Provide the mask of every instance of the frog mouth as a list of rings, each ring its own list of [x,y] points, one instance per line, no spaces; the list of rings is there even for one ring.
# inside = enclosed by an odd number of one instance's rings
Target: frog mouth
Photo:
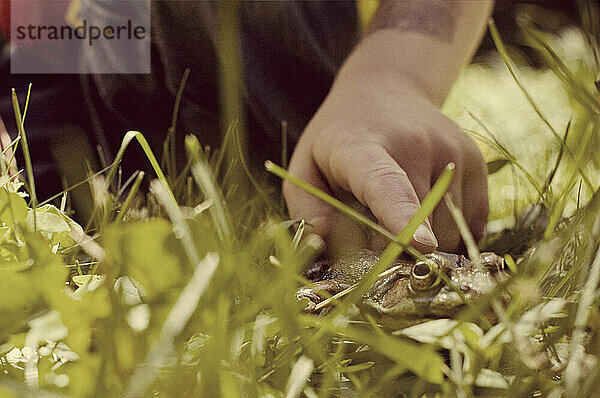
[[[429,318],[436,319],[442,317],[454,315],[461,308],[466,304],[459,294],[452,289],[437,282],[426,290],[417,290],[412,287],[412,281],[408,278],[400,278],[385,290],[381,289],[367,298],[367,304],[377,310],[380,314],[389,316],[414,319]]]

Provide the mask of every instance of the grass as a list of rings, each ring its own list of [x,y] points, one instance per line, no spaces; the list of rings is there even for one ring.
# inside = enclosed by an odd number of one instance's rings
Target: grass
[[[599,387],[600,316],[598,312],[600,213],[599,173],[589,149],[599,137],[593,77],[598,75],[597,65],[573,62],[561,52],[560,39],[532,30],[531,43],[546,55],[551,71],[533,71],[514,65],[492,25],[500,53],[498,62],[491,67],[471,66],[457,86],[443,109],[479,142],[490,164],[491,232],[487,247],[501,248],[513,276],[499,284],[492,293],[468,304],[454,319],[442,319],[392,331],[382,329],[373,315],[352,305],[403,249],[419,259],[420,255],[407,245],[414,231],[443,197],[452,175],[452,166],[444,172],[407,227],[397,237],[334,199],[294,178],[271,161],[268,170],[297,184],[392,242],[370,274],[344,295],[325,317],[304,314],[294,292],[306,282],[300,272],[318,256],[319,244],[305,232],[305,223],[284,218],[277,191],[261,182],[245,164],[243,132],[234,124],[227,130],[221,150],[204,148],[193,135],[185,139],[188,162],[179,171],[173,157],[176,116],[159,162],[141,132],[128,132],[114,163],[88,180],[96,183],[96,208],[90,228],[80,227],[61,210],[34,198],[34,180],[28,179],[30,202],[18,193],[21,184],[3,169],[4,190],[0,190],[0,365],[0,396],[237,396],[310,397],[341,396],[354,392],[359,396],[591,396]],[[131,142],[141,145],[156,176],[138,172],[120,184],[119,164]],[[15,101],[21,148],[26,151],[25,119]],[[148,193],[140,192],[141,180],[155,177]],[[582,34],[585,43],[597,44],[591,35]],[[546,215],[549,223],[535,224]],[[462,226],[460,212],[452,212]],[[589,12],[587,25],[595,26]]]

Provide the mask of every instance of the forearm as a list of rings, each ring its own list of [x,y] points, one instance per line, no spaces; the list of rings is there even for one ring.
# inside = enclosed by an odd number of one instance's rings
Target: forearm
[[[361,76],[365,79],[380,79],[387,82],[386,86],[393,89],[393,82],[397,81],[419,91],[435,104],[440,106],[464,64],[470,60],[483,34],[487,19],[492,9],[492,1],[406,0],[383,0],[371,26],[370,31],[349,57],[338,76]]]

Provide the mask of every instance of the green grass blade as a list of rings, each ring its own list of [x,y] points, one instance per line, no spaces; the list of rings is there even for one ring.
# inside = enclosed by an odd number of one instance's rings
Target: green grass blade
[[[167,136],[163,144],[163,153],[161,161],[161,165],[165,165],[167,169],[167,173],[171,176],[175,176],[176,172],[176,160],[177,156],[176,145],[176,134],[179,112],[184,90],[190,73],[190,68],[186,68],[176,94],[174,107],[170,126],[167,132]]]
[[[131,188],[125,201],[121,207],[116,219],[115,218],[115,223],[121,222],[127,213],[133,203],[134,199],[138,192],[142,181],[145,175],[144,171],[139,171]]]
[[[544,193],[548,191],[559,167],[564,153],[564,149],[566,146],[567,139],[571,129],[572,121],[570,119],[566,127],[565,132],[563,136],[563,145],[560,146],[559,152],[555,161],[555,163],[550,173],[547,178],[542,190]]]
[[[458,207],[454,203],[449,192],[444,197],[447,206],[456,225],[465,244],[470,260],[476,261],[480,256],[479,250],[473,237],[470,231],[462,213]]]
[[[111,166],[107,166],[107,167],[91,175],[87,178],[76,183],[72,185],[60,192],[39,203],[39,207],[49,203],[65,194],[66,193],[77,188],[82,185],[90,182],[91,179],[100,175],[101,175],[110,169]]]
[[[19,135],[21,138],[24,157],[27,171],[31,200],[31,206],[34,210],[38,205],[35,184],[35,180],[33,172],[33,167],[26,134],[23,123],[23,119],[15,89],[12,89],[12,104]],[[34,224],[34,230],[37,230],[37,217],[35,212],[33,212]]]
[[[154,170],[158,178],[164,186],[172,202],[176,204],[177,202],[165,176],[156,158],[143,134],[137,131],[128,131],[122,141],[121,146],[108,172],[106,182],[108,186],[114,178],[127,148],[131,141],[135,138],[141,147]]]
[[[233,134],[233,139],[234,147],[236,151],[237,158],[244,172],[251,184],[259,195],[270,208],[276,209],[278,205],[265,191],[258,182],[251,171],[245,159],[244,151],[241,140],[240,136],[241,132],[239,129],[239,124],[236,123],[236,127],[238,127]]]
[[[157,200],[163,207],[166,211],[173,224],[173,230],[178,231],[175,235],[179,238],[192,265],[196,266],[200,261],[197,248],[193,239],[193,235],[176,202],[171,201],[167,191],[165,189],[164,185],[159,181],[155,180],[150,183],[151,192],[155,195]]]
[[[352,219],[367,226],[386,238],[391,241],[395,240],[395,236],[384,228],[365,216],[361,214],[337,199],[332,197],[326,193],[295,177],[279,166],[270,161],[265,161],[265,169],[281,178],[289,181],[316,197],[329,204]]]
[[[565,383],[567,388],[574,392],[578,389],[577,381],[579,380],[581,370],[583,370],[581,362],[578,355],[579,347],[583,347],[586,331],[587,320],[591,313],[590,308],[594,300],[600,279],[600,249],[598,249],[595,254],[591,269],[581,293],[575,317],[574,326],[570,343],[569,358],[565,372]],[[597,247],[598,230],[593,234],[595,246]],[[577,396],[576,393],[569,396]]]
[[[215,181],[214,177],[205,157],[202,154],[199,142],[196,136],[192,135],[188,135],[185,140],[186,148],[190,157],[194,161],[191,169],[192,175],[197,184],[205,196],[204,200],[211,200],[214,204],[208,209],[220,239],[221,243],[228,247],[233,243],[234,237],[223,197]]]
[[[478,123],[489,136],[492,140],[487,140],[484,142],[493,143],[492,147],[501,154],[520,170],[530,184],[536,191],[542,200],[545,201],[547,200],[543,194],[542,188],[531,174],[527,170],[517,159],[517,158],[504,147],[495,136],[481,120],[469,112],[468,114]],[[483,137],[481,134],[476,133],[471,130],[464,130],[475,136],[476,138]]]
[[[507,69],[515,82],[533,109],[540,119],[548,128],[554,137],[558,145],[562,147],[573,161],[578,162],[573,153],[563,141],[558,133],[543,114],[527,90],[523,85],[517,75],[514,69],[510,58],[493,20],[489,20],[489,30],[495,45]],[[586,183],[589,190],[593,193],[593,186],[587,175],[581,166],[577,164],[582,177]]]
[[[31,96],[32,84],[31,82],[28,86],[28,88],[25,105],[21,121],[24,126],[25,122],[25,121],[27,113],[29,106]]]
[[[292,247],[297,248],[300,241],[304,233],[305,229],[305,220],[301,220],[294,236],[291,243]]]
[[[596,114],[600,113],[600,104],[596,98],[588,91],[572,73],[555,50],[550,45],[545,39],[541,33],[531,26],[527,25],[523,31],[524,35],[527,41],[535,48],[539,50],[550,67],[565,84],[565,86],[582,105],[589,108]]]

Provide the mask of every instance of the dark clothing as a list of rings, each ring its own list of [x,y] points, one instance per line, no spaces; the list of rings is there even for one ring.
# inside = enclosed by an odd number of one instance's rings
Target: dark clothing
[[[38,197],[44,199],[62,190],[63,185],[57,169],[54,148],[66,141],[79,142],[86,139],[81,132],[90,131],[87,111],[77,76],[69,75],[35,74],[37,75],[11,73],[11,60],[20,59],[24,63],[34,64],[41,70],[50,69],[50,60],[23,52],[16,47],[10,53],[8,42],[11,15],[17,22],[21,20],[23,15],[27,15],[29,20],[41,24],[48,19],[59,18],[64,19],[66,4],[60,1],[48,7],[48,3],[40,3],[38,8],[31,8],[29,4],[13,3],[12,15],[10,1],[0,0],[0,116],[3,120],[10,135],[15,139],[17,132],[10,89],[14,88],[18,94],[22,111],[24,106],[28,86],[31,82],[33,86],[25,126],[32,159]],[[25,164],[20,148],[16,151],[17,163],[22,169]],[[74,134],[78,134],[79,141],[73,139]],[[69,181],[74,183],[79,181]]]
[[[8,56],[4,58],[0,55],[0,117],[4,120],[7,130],[14,139],[17,135],[17,131],[10,92],[12,88],[16,89],[23,111],[29,83],[33,83],[32,92],[26,118],[25,126],[32,159],[38,197],[44,199],[59,192],[63,189],[63,183],[57,170],[54,149],[59,145],[65,142],[80,142],[85,139],[84,132],[91,130],[84,101],[80,86],[76,83],[78,77],[71,75],[27,75],[10,73],[10,60]],[[21,147],[16,151],[17,163],[22,169],[25,165]],[[40,64],[41,60],[32,58],[31,62]],[[20,57],[24,54],[12,53],[12,57]],[[71,167],[80,167],[85,166],[78,164]],[[72,184],[79,181],[67,181]],[[73,134],[79,135],[73,138]],[[0,43],[0,52],[2,47]]]
[[[268,157],[278,160],[281,146],[281,121],[287,121],[290,144],[294,144],[302,131],[328,92],[338,68],[360,38],[355,1],[294,1],[272,2],[239,1],[239,9],[241,58],[245,85],[244,96],[252,155],[260,161]],[[183,94],[177,129],[180,137],[192,133],[197,134],[202,144],[219,147],[221,138],[220,127],[218,59],[216,54],[218,1],[163,1],[153,0],[152,5],[152,73],[148,75],[88,75],[83,77],[84,88],[89,94],[89,103],[95,126],[96,138],[110,157],[114,156],[124,133],[131,129],[140,130],[149,140],[154,150],[160,151],[170,122],[177,90],[186,68],[191,68],[191,73]],[[87,19],[103,18],[96,8],[82,8],[82,13]],[[84,58],[86,62],[103,62],[103,58],[96,56]],[[139,158],[131,160],[138,166],[147,162]]]

